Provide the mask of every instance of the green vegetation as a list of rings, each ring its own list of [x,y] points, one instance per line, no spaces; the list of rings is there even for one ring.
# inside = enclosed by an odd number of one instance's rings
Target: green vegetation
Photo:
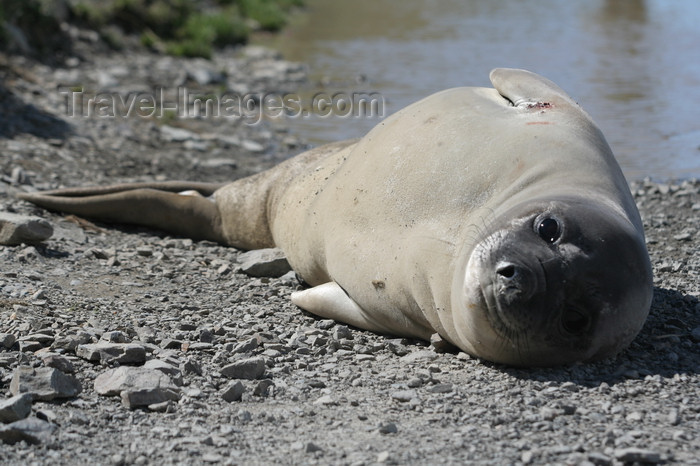
[[[284,26],[291,9],[303,5],[303,0],[72,0],[0,0],[0,48],[6,48],[10,40],[7,26],[21,30],[24,35],[32,40],[30,46],[46,53],[45,46],[56,46],[56,39],[60,34],[60,22],[68,20],[98,31],[106,43],[115,48],[119,48],[122,42],[114,30],[137,35],[143,45],[165,51],[174,55],[210,57],[214,47],[245,43],[253,30],[278,31]]]
[[[113,24],[130,33],[140,34],[142,44],[151,47],[162,47],[169,53],[181,56],[195,56],[210,57],[213,47],[244,43],[253,29],[276,31],[284,27],[290,8],[303,5],[303,0],[212,0],[208,2],[198,2],[194,0],[75,0],[73,9],[77,18],[87,25],[101,31],[106,24]]]
[[[19,50],[25,52],[29,49],[33,49],[42,54],[58,51],[62,48],[63,43],[59,38],[63,35],[60,26],[60,19],[63,12],[52,2],[44,0],[0,0],[0,50],[13,46]]]
[[[175,31],[175,39],[168,44],[167,51],[172,54],[182,56],[197,56],[210,57],[212,46],[223,46],[229,44],[245,43],[251,30],[235,9],[227,8],[218,14],[202,13],[195,13],[190,15],[182,26]]]

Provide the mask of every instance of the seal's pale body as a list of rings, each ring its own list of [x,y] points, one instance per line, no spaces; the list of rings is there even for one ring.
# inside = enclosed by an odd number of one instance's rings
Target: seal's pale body
[[[459,88],[440,92],[409,106],[380,123],[362,139],[320,147],[289,160],[268,171],[225,185],[214,192],[214,204],[204,198],[147,189],[78,190],[26,195],[29,200],[54,209],[105,219],[140,223],[248,249],[275,246],[283,249],[292,267],[312,288],[292,294],[293,301],[307,311],[374,331],[425,338],[436,332],[472,355],[498,362],[520,365],[547,365],[607,357],[625,347],[642,327],[651,301],[651,271],[639,215],[625,180],[601,132],[576,103],[554,84],[527,71],[498,69],[490,76],[495,88]],[[138,202],[146,212],[126,213],[121,206]],[[176,212],[177,221],[161,212]]]

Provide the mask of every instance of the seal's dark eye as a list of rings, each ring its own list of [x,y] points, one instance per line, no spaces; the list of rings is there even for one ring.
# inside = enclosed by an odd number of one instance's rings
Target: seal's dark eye
[[[540,237],[544,240],[549,243],[553,243],[559,238],[560,234],[560,226],[558,221],[552,218],[548,217],[537,221],[537,232]]]

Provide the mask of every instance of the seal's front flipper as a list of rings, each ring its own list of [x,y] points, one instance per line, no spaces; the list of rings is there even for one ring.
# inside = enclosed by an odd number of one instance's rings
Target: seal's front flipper
[[[209,240],[226,244],[222,230],[221,219],[217,205],[211,200],[201,196],[185,195],[149,188],[141,188],[119,191],[109,191],[110,188],[104,188],[107,193],[90,194],[88,189],[64,190],[45,193],[22,193],[18,197],[50,210],[64,212],[101,221],[140,225],[199,240]]]
[[[291,297],[293,303],[303,309],[318,316],[332,319],[352,325],[359,328],[382,333],[391,333],[391,330],[380,324],[366,312],[335,282],[329,282],[306,290],[294,292]]]

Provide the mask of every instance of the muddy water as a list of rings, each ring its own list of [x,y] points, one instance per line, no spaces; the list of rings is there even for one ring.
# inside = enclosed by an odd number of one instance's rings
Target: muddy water
[[[693,0],[597,0],[573,2],[565,0],[515,1],[471,0],[307,0],[308,8],[274,44],[289,59],[309,63],[315,92],[332,93],[373,92],[383,100],[382,112],[385,116],[420,98],[441,89],[467,85],[490,86],[487,75],[492,68],[502,66],[530,69],[551,79],[568,91],[592,115],[602,129],[629,178],[700,177],[700,2]],[[284,122],[316,144],[361,135],[378,122],[380,117],[354,116],[354,112],[336,112],[335,116],[291,118]]]

